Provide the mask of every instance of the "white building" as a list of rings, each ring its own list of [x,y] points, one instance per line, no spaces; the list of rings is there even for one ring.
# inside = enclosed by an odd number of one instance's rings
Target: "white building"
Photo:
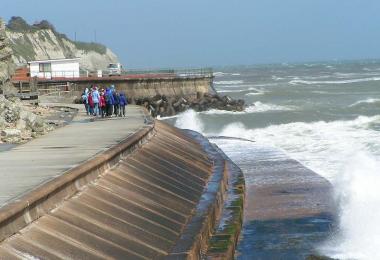
[[[79,67],[79,58],[74,58],[70,59],[56,59],[44,60],[32,61],[28,62],[30,70],[30,76],[33,77],[49,79],[56,78],[76,78],[80,76]]]

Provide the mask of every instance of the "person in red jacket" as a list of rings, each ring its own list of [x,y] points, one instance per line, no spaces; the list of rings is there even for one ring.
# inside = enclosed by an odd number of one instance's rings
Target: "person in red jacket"
[[[100,99],[99,104],[102,118],[103,117],[107,116],[106,115],[106,106],[105,95],[104,97],[105,93],[103,88],[100,93]]]
[[[88,98],[89,109],[90,111],[90,115],[93,115],[94,113],[94,104],[92,96],[92,90],[90,90]]]

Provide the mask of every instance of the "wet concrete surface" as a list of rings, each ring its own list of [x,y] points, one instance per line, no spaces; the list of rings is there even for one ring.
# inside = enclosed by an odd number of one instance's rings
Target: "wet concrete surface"
[[[243,228],[243,233],[238,248],[238,259],[296,259],[306,259],[311,255],[318,255],[316,247],[326,239],[333,229],[334,222],[334,218],[331,214],[320,213],[322,214],[305,217],[261,220],[252,220],[246,219]]]
[[[246,200],[243,227],[239,243],[237,247],[237,259],[305,259],[312,254],[318,254],[318,246],[325,241],[334,230],[336,222],[336,208],[334,203],[332,186],[329,182],[297,161],[290,158],[283,152],[275,148],[256,143],[246,142],[242,140],[230,140],[226,139],[217,141],[218,145],[243,171],[246,181]],[[241,149],[236,149],[237,144]]]

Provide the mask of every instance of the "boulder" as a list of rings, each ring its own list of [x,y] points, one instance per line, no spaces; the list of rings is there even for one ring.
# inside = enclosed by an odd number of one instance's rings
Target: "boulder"
[[[1,131],[1,136],[4,137],[8,137],[17,136],[21,134],[21,131],[18,129],[4,129],[2,130]]]
[[[6,99],[4,96],[0,95],[0,130],[6,131],[1,134],[1,140],[4,142],[16,143],[30,139],[33,133],[35,133],[34,136],[43,134],[53,129],[53,126],[46,123],[44,119],[35,113],[42,113],[34,108],[34,113],[30,111],[30,107],[28,108],[23,105],[18,98],[10,98]]]
[[[22,138],[21,137],[21,131],[18,129],[4,129],[2,130],[1,131],[1,140],[4,142],[12,143],[16,143],[20,142]]]

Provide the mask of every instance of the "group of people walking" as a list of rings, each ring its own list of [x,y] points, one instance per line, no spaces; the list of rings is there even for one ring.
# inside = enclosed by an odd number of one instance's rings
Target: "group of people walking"
[[[114,84],[104,90],[103,88],[99,90],[99,88],[95,85],[84,90],[81,98],[86,110],[87,115],[99,116],[104,117],[121,116],[119,117],[125,116],[125,108],[128,103],[127,101],[127,97],[124,93],[120,93],[115,90]]]

